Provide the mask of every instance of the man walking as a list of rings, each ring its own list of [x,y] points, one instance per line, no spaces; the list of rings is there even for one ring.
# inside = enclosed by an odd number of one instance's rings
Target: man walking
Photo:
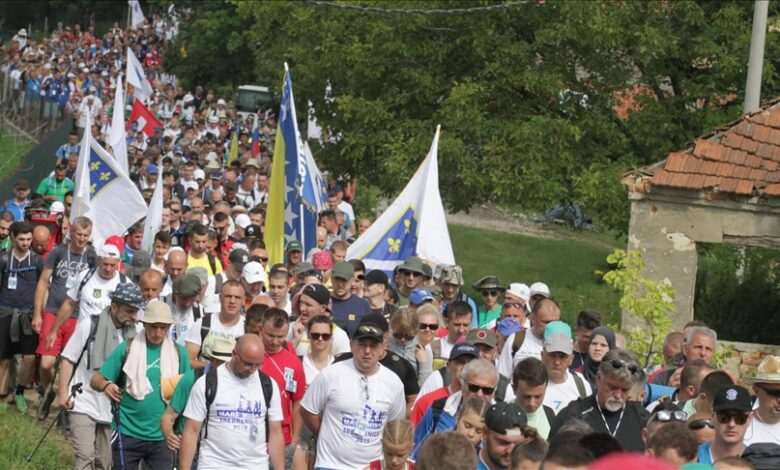
[[[524,430],[529,422],[525,412],[521,406],[515,403],[507,402],[501,402],[490,407],[485,416],[485,427],[482,432],[482,447],[478,455],[477,470],[502,470],[510,468],[512,459],[512,452],[517,444],[523,442],[527,438],[524,434]]]
[[[111,354],[89,383],[93,390],[101,391],[117,406],[113,416],[117,437],[112,448],[114,468],[136,470],[141,460],[151,469],[172,468],[174,454],[167,448],[159,423],[166,407],[161,390],[162,382],[190,370],[190,362],[185,349],[168,336],[173,319],[170,309],[163,301],[153,301],[147,304],[142,320],[144,332],[120,344]]]
[[[119,284],[111,296],[111,304],[99,314],[79,323],[63,351],[59,374],[59,404],[62,409],[70,410],[71,436],[75,459],[74,469],[107,469],[111,467],[111,403],[104,394],[88,386],[96,372],[121,342],[134,338],[136,333],[136,315],[145,303],[138,287],[130,283]],[[75,384],[84,385],[81,393],[69,402],[71,389]]]
[[[274,469],[284,469],[284,442],[282,432],[282,413],[279,388],[274,381],[258,372],[264,361],[264,350],[262,340],[255,335],[247,334],[238,339],[230,361],[197,380],[192,390],[184,412],[187,422],[182,439],[179,464],[181,470],[191,470],[201,428],[205,427],[198,460],[198,468],[202,470],[241,469],[269,469],[269,459]]]
[[[240,283],[235,281],[228,281],[222,286],[221,299],[221,312],[207,315],[197,320],[188,331],[185,346],[194,367],[204,367],[207,362],[204,356],[209,356],[213,339],[219,336],[234,340],[244,333],[244,318],[240,315],[244,300],[244,289]]]
[[[344,261],[339,261],[334,267],[331,275],[333,284],[331,295],[332,301],[332,317],[335,322],[348,333],[350,337],[354,334],[362,317],[370,313],[370,308],[368,302],[364,299],[351,294],[351,286],[354,281],[354,269],[351,263]]]
[[[315,467],[350,470],[362,470],[373,460],[380,458],[382,454],[381,437],[388,420],[404,418],[405,406],[403,386],[398,376],[378,363],[385,351],[384,333],[380,325],[364,322],[358,326],[351,341],[352,359],[328,366],[317,376],[307,390],[301,405],[301,413],[305,424],[318,437]]]

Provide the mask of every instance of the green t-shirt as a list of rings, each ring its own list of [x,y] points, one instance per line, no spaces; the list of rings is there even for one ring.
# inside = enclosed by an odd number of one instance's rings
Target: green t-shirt
[[[73,190],[75,185],[73,181],[70,178],[66,177],[60,182],[56,182],[56,177],[51,176],[42,180],[37,189],[38,194],[45,196],[54,196],[63,203],[65,194]]]
[[[149,393],[140,401],[131,397],[123,386],[119,409],[121,430],[123,434],[140,440],[153,442],[163,441],[164,437],[160,428],[160,420],[166,408],[166,404],[162,398],[161,390],[160,357],[161,346],[154,346],[147,344],[147,376],[154,391]],[[107,379],[117,383],[122,367],[121,363],[125,352],[127,342],[122,342],[111,354],[99,371]],[[177,344],[180,362],[179,373],[184,373],[191,370],[189,356],[183,346]]]
[[[10,236],[9,236],[5,239],[1,241],[0,242],[0,251],[8,249],[10,247],[11,241]]]
[[[549,423],[545,412],[543,406],[540,406],[534,413],[526,412],[527,415],[528,425],[535,428],[539,434],[543,439],[547,440],[551,428]]]
[[[195,369],[191,369],[183,374],[177,385],[169,404],[180,417],[179,421],[179,425],[175,431],[180,434],[183,432],[184,426],[186,419],[182,414],[188,401],[191,390],[196,380],[195,375]],[[204,368],[202,376],[207,374],[208,370]],[[206,368],[213,367],[209,363]]]
[[[478,320],[478,327],[483,328],[491,322],[498,319],[501,313],[502,309],[502,305],[497,305],[494,309],[489,311],[485,311],[483,306],[478,307],[478,312],[477,316]]]

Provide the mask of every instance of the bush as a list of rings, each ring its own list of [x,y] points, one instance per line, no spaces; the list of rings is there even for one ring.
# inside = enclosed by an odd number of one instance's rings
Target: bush
[[[780,316],[777,311],[780,304],[780,288],[778,288],[778,269],[780,265],[780,251],[756,247],[741,247],[724,244],[700,244],[695,299],[695,316],[723,335],[727,340],[774,344],[778,342],[777,331],[780,331]]]

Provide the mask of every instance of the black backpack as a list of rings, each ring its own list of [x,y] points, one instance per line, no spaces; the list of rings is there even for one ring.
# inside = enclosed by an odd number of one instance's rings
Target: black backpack
[[[208,434],[208,424],[210,411],[210,407],[216,397],[218,382],[217,368],[212,366],[206,374],[205,392],[206,406],[206,417],[203,423],[205,430],[203,438],[207,440]],[[272,379],[261,371],[258,370],[258,374],[261,384],[266,407],[265,420],[265,429],[266,431],[265,442],[269,443],[269,412],[270,404],[273,393]],[[201,372],[195,372],[196,376],[196,380],[203,375],[204,368],[198,368]]]

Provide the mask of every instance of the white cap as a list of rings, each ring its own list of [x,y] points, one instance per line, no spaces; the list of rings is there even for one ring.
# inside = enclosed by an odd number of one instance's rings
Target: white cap
[[[537,295],[541,295],[547,298],[549,298],[551,295],[549,287],[545,283],[539,282],[534,282],[530,287],[530,293],[531,297]]]
[[[205,171],[199,168],[193,171],[193,178],[196,180],[202,179],[201,180],[205,179]]]
[[[219,100],[218,98],[217,105],[226,105],[226,103],[224,99],[220,98]]]
[[[508,288],[505,292],[505,296],[509,295],[514,296],[528,302],[531,296],[531,291],[529,287],[525,284],[521,283],[511,283]]]
[[[248,215],[242,213],[237,216],[234,221],[236,225],[243,229],[247,228],[251,223],[251,221]]]
[[[200,186],[194,181],[182,181],[182,186],[185,191],[191,189],[197,190]]]
[[[249,262],[243,267],[242,272],[242,277],[247,283],[252,284],[259,282],[267,283],[267,277],[264,269],[262,265],[258,262]]]
[[[218,156],[215,151],[214,153],[213,151],[208,153],[206,159],[209,161],[217,161],[218,157]]]
[[[211,123],[217,123],[219,122],[219,118],[216,116],[211,116],[208,118],[208,122]]]
[[[119,259],[121,257],[118,248],[112,244],[104,243],[97,252],[97,256],[101,258],[115,258]]]
[[[60,201],[53,201],[50,207],[50,211],[53,212],[58,213],[62,213],[65,211],[65,207],[63,203]]]
[[[183,102],[187,103],[188,102],[194,101],[194,97],[192,94],[188,93],[186,94],[185,94],[183,98]]]

